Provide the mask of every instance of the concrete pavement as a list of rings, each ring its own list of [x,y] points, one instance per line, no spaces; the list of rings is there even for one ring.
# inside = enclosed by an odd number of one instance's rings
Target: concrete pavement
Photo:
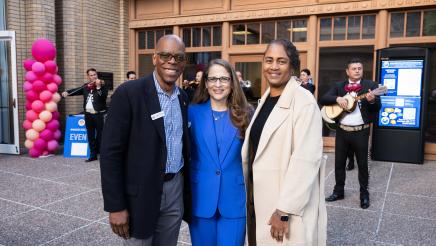
[[[85,163],[83,159],[66,159],[59,155],[45,158],[33,159],[26,156],[0,155],[0,245],[120,245],[122,241],[112,233],[108,224],[107,215],[104,211],[100,186],[99,162]],[[344,200],[328,204],[328,245],[436,245],[436,182],[436,162],[427,162],[423,165],[393,163],[370,161],[370,183],[371,207],[365,210],[361,209],[359,203],[359,195],[356,169],[347,173],[347,180]],[[330,153],[327,165],[326,196],[331,193],[334,183],[334,155]],[[190,245],[188,227],[183,223],[178,245]]]

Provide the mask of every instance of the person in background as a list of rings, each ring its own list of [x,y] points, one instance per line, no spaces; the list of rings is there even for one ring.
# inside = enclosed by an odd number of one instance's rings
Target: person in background
[[[300,85],[304,88],[311,92],[313,95],[315,91],[315,86],[312,82],[312,79],[310,70],[306,68],[307,69],[302,69],[300,73],[300,77],[299,78],[301,83]]]
[[[236,71],[236,75],[240,84],[241,87],[248,101],[252,101],[256,99],[254,96],[254,94],[251,85],[251,81],[243,79],[242,74],[240,71]]]
[[[104,130],[100,161],[102,191],[105,211],[109,212],[109,222],[114,233],[124,239],[124,245],[167,246],[176,246],[183,214],[185,221],[190,220],[189,163],[189,137],[187,119],[188,98],[184,92],[174,84],[182,73],[186,64],[185,45],[177,35],[164,35],[157,43],[155,52],[153,56],[154,72],[146,77],[124,83],[119,86],[113,95]]]
[[[325,162],[322,156],[323,147],[321,114],[315,98],[306,90],[299,85],[292,73],[294,69],[299,67],[300,61],[297,49],[289,40],[279,39],[269,43],[265,52],[263,62],[263,75],[269,86],[262,97],[246,132],[246,137],[242,149],[242,157],[247,194],[247,230],[249,246],[258,245],[326,245],[327,214],[324,198],[324,186]]]
[[[328,202],[333,202],[339,200],[344,199],[344,190],[346,175],[346,160],[351,155],[350,150],[355,153],[358,169],[358,177],[360,188],[360,208],[367,209],[370,205],[370,200],[368,186],[369,181],[368,160],[368,143],[370,132],[370,125],[376,118],[381,106],[380,96],[375,96],[371,91],[378,88],[378,84],[372,81],[363,79],[363,62],[357,58],[353,58],[347,62],[345,69],[348,78],[344,81],[336,83],[320,100],[321,105],[330,105],[337,104],[345,109],[348,103],[344,96],[347,94],[354,96],[365,94],[365,98],[359,101],[353,112],[347,114],[338,120],[339,126],[336,132],[335,143],[335,179],[336,183],[332,194],[324,199]]]
[[[136,80],[137,76],[136,78],[136,73],[133,71],[128,71],[126,74],[127,80]]]
[[[88,81],[83,85],[77,88],[71,89],[63,92],[62,95],[65,99],[68,96],[75,96],[82,95],[84,99],[83,103],[85,123],[90,152],[90,157],[85,162],[97,161],[100,148],[105,114],[106,114],[107,106],[106,102],[108,94],[108,90],[103,80],[98,79],[97,72],[95,68],[89,68],[86,72]]]
[[[200,70],[196,72],[196,74],[195,79],[191,81],[185,80],[183,82],[183,88],[187,94],[189,98],[190,101],[192,101],[198,88],[203,76],[203,71]]]
[[[230,245],[237,246],[243,246],[245,238],[245,205],[246,197],[242,170],[241,155],[241,147],[250,119],[251,107],[246,100],[232,67],[227,61],[220,59],[211,61],[199,86],[197,94],[188,111],[191,138],[191,182],[193,214],[192,221],[189,226],[193,246],[209,245],[224,246]]]

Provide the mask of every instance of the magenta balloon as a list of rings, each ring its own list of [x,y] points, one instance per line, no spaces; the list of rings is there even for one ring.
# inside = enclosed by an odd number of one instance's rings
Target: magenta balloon
[[[57,65],[54,61],[50,60],[49,60],[44,63],[45,67],[45,70],[48,72],[53,74],[56,73],[57,69]]]
[[[38,113],[45,109],[45,105],[42,101],[38,100],[35,100],[32,104],[32,110]]]
[[[53,81],[59,86],[62,82],[62,78],[58,75],[56,73],[53,77]]]
[[[32,158],[36,158],[40,156],[41,155],[41,151],[37,149],[34,147],[29,150],[29,154]]]
[[[35,61],[31,59],[26,59],[25,61],[24,59],[23,66],[27,71],[31,71],[32,70],[32,66],[34,62],[35,64]]]
[[[52,119],[58,120],[60,115],[61,114],[57,111],[53,112],[52,113]]]
[[[40,62],[43,62],[54,59],[56,55],[56,49],[51,41],[50,41],[46,39],[38,39],[33,43],[31,51],[32,51],[32,55],[35,59],[36,60]]]
[[[32,102],[28,101],[25,103],[25,106],[26,110],[31,110],[31,103]]]
[[[46,72],[46,74],[45,72],[41,78],[41,80],[47,84],[53,82],[53,75],[50,73]]]
[[[34,141],[34,145],[33,149],[34,148],[41,151],[45,150],[47,146],[47,142],[44,140],[40,138],[39,138]]]
[[[32,85],[33,86],[33,90],[37,92],[40,92],[47,89],[47,88],[44,82],[40,80],[35,80]]]
[[[32,70],[36,75],[40,76],[44,74],[45,72],[45,67],[43,63],[39,62],[35,62],[32,66]]]
[[[31,122],[32,122],[39,118],[39,117],[38,113],[34,112],[36,111],[30,110],[26,112],[26,120],[30,121]]]
[[[46,129],[41,132],[40,133],[39,137],[44,140],[48,142],[49,141],[54,139],[54,133],[51,131],[47,129]]]
[[[52,151],[51,152],[55,151],[58,147],[59,145],[57,141],[56,140],[52,140],[47,143],[47,147],[48,151]]]
[[[33,102],[33,101],[38,99],[38,93],[33,90],[29,91],[27,91],[26,94],[26,99],[31,102]]]
[[[39,98],[42,102],[46,103],[44,102],[48,102],[52,99],[53,93],[47,90],[45,90],[41,92],[39,96]]]
[[[46,84],[48,85],[46,86],[49,91],[53,93],[54,93],[58,91],[58,85],[55,83],[48,83],[50,84]]]
[[[58,140],[61,138],[61,131],[60,130],[56,130],[54,133],[54,137],[57,141]]]
[[[32,122],[26,119],[27,120],[24,120],[23,124],[23,128],[26,130],[28,130],[32,128]]]
[[[32,90],[33,86],[31,85],[33,84],[27,81],[25,81],[23,85],[23,87],[24,91],[28,91]]]
[[[28,71],[25,76],[25,80],[31,82],[35,81],[38,77],[33,71]]]
[[[54,132],[59,129],[59,121],[57,120],[51,119],[53,120],[49,121],[46,125],[46,128],[52,131],[53,132]]]

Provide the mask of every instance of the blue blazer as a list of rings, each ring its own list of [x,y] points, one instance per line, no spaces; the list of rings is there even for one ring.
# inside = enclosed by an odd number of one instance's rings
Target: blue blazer
[[[225,128],[223,145],[218,156],[217,144],[212,114],[210,100],[205,103],[190,105],[188,109],[188,125],[191,138],[191,159],[190,163],[192,196],[192,211],[194,216],[205,218],[210,218],[215,215],[218,208],[221,215],[228,218],[238,218],[245,217],[245,204],[246,198],[242,166],[241,155],[242,139],[240,139],[238,130],[231,122],[230,117],[222,118],[228,121],[228,127]]]

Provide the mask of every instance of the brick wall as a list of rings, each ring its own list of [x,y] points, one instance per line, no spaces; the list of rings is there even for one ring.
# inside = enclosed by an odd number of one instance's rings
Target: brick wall
[[[126,71],[128,67],[128,59],[127,55],[128,45],[128,28],[127,15],[128,1],[108,0],[7,0],[7,29],[16,31],[18,85],[20,132],[21,147],[23,147],[25,133],[21,126],[25,116],[25,96],[22,90],[25,71],[22,67],[22,61],[31,57],[30,49],[34,40],[41,37],[49,39],[55,42],[58,51],[56,60],[59,66],[59,73],[64,81],[59,91],[80,86],[86,79],[85,70],[90,67],[95,67],[97,71],[110,72],[114,73],[114,88],[124,81]],[[73,97],[60,101],[59,110],[64,116],[82,111],[82,97]]]

